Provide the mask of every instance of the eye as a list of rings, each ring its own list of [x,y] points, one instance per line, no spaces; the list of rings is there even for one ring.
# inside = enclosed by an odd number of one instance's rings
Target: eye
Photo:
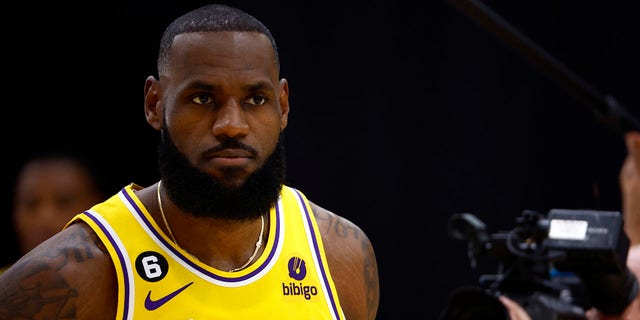
[[[210,95],[206,94],[201,94],[192,98],[192,100],[194,103],[201,104],[201,105],[213,103],[213,100]]]
[[[258,106],[267,103],[267,98],[263,96],[257,95],[247,99],[247,103]]]

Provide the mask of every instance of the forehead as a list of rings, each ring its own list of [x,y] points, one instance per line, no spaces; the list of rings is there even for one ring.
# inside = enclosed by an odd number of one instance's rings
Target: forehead
[[[226,71],[259,70],[270,73],[276,71],[274,50],[267,36],[257,32],[237,32],[225,31],[223,32],[197,32],[180,34],[174,38],[170,54],[170,64],[168,68],[170,73],[185,73],[189,74],[222,68]]]
[[[90,186],[90,182],[89,173],[78,164],[65,160],[46,160],[33,162],[27,165],[22,171],[19,176],[16,190],[18,194],[26,192],[30,192],[39,189],[76,189],[80,188],[85,189]]]

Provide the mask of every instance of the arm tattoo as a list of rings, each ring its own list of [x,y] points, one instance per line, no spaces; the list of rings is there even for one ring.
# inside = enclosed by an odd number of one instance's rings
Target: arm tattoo
[[[356,240],[360,247],[360,253],[362,256],[362,274],[366,288],[366,297],[367,319],[375,319],[378,311],[380,293],[379,288],[378,271],[376,257],[370,241],[361,229],[344,218],[324,212],[319,211],[316,215],[316,220],[324,226],[322,233],[327,235],[332,234],[339,238],[347,239],[350,238]]]
[[[72,232],[59,239],[55,247],[37,248],[34,252],[18,262],[5,274],[6,278],[1,282],[6,282],[6,286],[0,289],[0,319],[37,319],[41,318],[64,319],[76,319],[76,299],[78,295],[78,290],[70,285],[59,271],[67,267],[77,270],[83,262],[96,258],[96,245],[99,241],[95,233],[79,232]]]
[[[364,263],[363,268],[367,292],[367,305],[368,319],[375,319],[377,314],[379,299],[379,287],[377,263],[375,259],[375,255],[372,246],[363,241],[362,244],[366,253],[364,257]]]
[[[349,223],[346,223],[345,220],[337,216],[326,214],[316,214],[316,220],[322,220],[326,222],[326,228],[325,232],[329,233],[333,230],[334,234],[342,238],[347,238],[351,236],[355,239],[361,239],[360,233],[361,231],[355,226]]]

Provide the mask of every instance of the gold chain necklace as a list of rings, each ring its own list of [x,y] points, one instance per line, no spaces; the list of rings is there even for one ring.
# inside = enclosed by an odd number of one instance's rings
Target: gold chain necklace
[[[264,232],[264,215],[261,215],[261,230],[257,241],[255,245],[255,248],[252,254],[246,262],[241,266],[228,271],[229,272],[236,272],[241,270],[247,267],[255,258],[258,252],[262,245],[262,241]],[[176,245],[180,247],[180,246],[176,240],[169,225],[164,212],[160,193],[160,189],[162,180],[160,180],[157,185],[157,198],[161,215],[163,219],[166,228],[172,240]]]

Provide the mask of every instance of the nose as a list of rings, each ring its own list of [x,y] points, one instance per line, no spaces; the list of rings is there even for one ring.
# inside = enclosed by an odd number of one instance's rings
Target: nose
[[[44,235],[52,235],[58,231],[62,229],[68,218],[70,218],[72,214],[67,210],[69,209],[59,204],[49,203],[40,207],[37,216],[37,222],[33,221]]]
[[[213,125],[213,134],[217,137],[221,137],[236,138],[248,135],[249,125],[246,120],[246,116],[245,111],[240,103],[239,103],[234,99],[227,99],[229,100],[218,108],[214,124]]]

